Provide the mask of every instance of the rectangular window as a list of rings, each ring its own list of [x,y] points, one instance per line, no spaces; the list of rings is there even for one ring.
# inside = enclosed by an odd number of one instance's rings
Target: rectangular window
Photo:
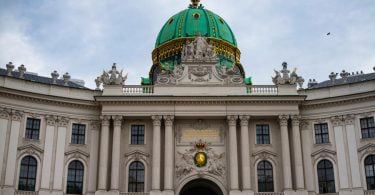
[[[363,139],[370,138],[374,138],[375,136],[375,130],[374,117],[367,117],[369,118],[364,118],[360,119],[361,132],[362,136]]]
[[[25,138],[30,139],[39,140],[40,125],[41,121],[40,119],[27,118],[26,127],[26,131]]]
[[[72,128],[72,132],[71,143],[74,144],[83,144],[81,145],[85,144],[85,133],[86,125],[82,124],[73,124]]]
[[[326,123],[322,123],[320,124],[316,124],[314,125],[315,133],[315,138],[316,144],[322,144],[329,143],[329,137],[328,124]]]
[[[140,145],[144,144],[144,138],[145,130],[145,126],[143,125],[131,125],[131,144],[134,145]]]
[[[270,138],[269,125],[267,124],[258,124],[260,125],[256,125],[256,130],[257,144],[270,144]]]

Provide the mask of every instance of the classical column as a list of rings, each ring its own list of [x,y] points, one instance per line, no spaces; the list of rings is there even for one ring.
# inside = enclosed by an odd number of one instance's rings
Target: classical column
[[[61,191],[62,189],[63,191],[63,182],[64,174],[63,176],[64,171],[63,167],[64,167],[65,148],[67,131],[67,127],[69,123],[69,119],[64,117],[58,117],[57,122],[58,129],[57,134],[57,139],[56,150],[54,176],[53,185],[53,189]]]
[[[98,190],[105,191],[106,191],[107,187],[107,182],[108,166],[109,138],[109,130],[110,120],[110,116],[102,116],[101,118],[102,122],[101,133],[100,143],[100,147],[99,176]]]
[[[340,184],[339,188],[344,190],[348,188],[349,188],[349,178],[347,160],[345,146],[345,135],[343,129],[344,122],[343,121],[342,117],[338,116],[331,118],[331,120],[333,127],[334,131],[335,139],[337,154],[338,173],[339,177],[339,184]],[[337,191],[339,190],[338,188]]]
[[[113,122],[113,129],[114,127],[113,134],[112,157],[111,176],[111,190],[116,191],[120,190],[119,189],[119,185],[120,165],[120,150],[121,132],[122,116],[112,116]]]
[[[292,125],[293,139],[294,163],[296,182],[296,186],[297,190],[303,190],[305,189],[304,182],[304,175],[303,164],[302,155],[301,142],[300,127],[299,129],[300,121],[300,116],[296,115],[292,116]]]
[[[355,190],[359,190],[360,189],[357,189],[362,187],[361,183],[360,168],[357,149],[358,151],[357,144],[355,130],[354,124],[355,116],[353,115],[345,115],[344,118],[345,124],[345,128],[347,135],[348,150],[350,166],[352,185],[353,188],[358,188]],[[362,194],[363,193],[357,192],[358,194]]]
[[[243,191],[247,191],[251,190],[251,173],[250,162],[249,135],[248,130],[249,132],[248,125],[250,117],[251,116],[240,116],[241,132],[241,152],[242,172],[242,185]]]
[[[173,176],[174,168],[173,149],[173,124],[174,116],[164,116],[165,122],[165,158],[164,165],[165,163],[164,172],[164,190],[173,191]]]
[[[312,163],[312,158],[311,158],[313,143],[313,132],[311,128],[311,124],[307,121],[302,121],[301,120],[300,125],[302,131],[301,134],[303,142],[302,146],[303,154],[304,170],[306,185],[307,190],[310,192],[314,192],[315,188],[314,183],[315,176],[314,178],[314,169]]]
[[[54,147],[53,148],[54,142],[54,138],[57,116],[46,116],[45,118],[47,125],[46,124],[45,139],[44,151],[43,160],[43,165],[41,181],[41,189],[44,190],[42,189],[48,190],[50,187],[50,180],[52,167]]]
[[[284,191],[287,191],[292,190],[292,179],[291,175],[290,150],[289,142],[288,127],[288,123],[289,115],[280,115],[279,118],[281,134],[282,152],[283,173],[284,183]]]
[[[98,178],[97,172],[98,168],[99,152],[99,136],[100,122],[98,121],[92,121],[90,124],[89,131],[91,135],[90,146],[90,153],[89,172],[88,193],[95,193],[96,191],[97,178]]]
[[[0,186],[3,182],[3,174],[2,176],[3,165],[5,165],[4,157],[6,156],[6,144],[8,127],[10,116],[10,112],[6,110],[1,110],[0,113]],[[1,193],[1,189],[0,191]]]
[[[3,191],[4,194],[14,194],[15,179],[16,167],[18,163],[17,162],[17,152],[18,142],[20,134],[20,128],[21,120],[23,116],[23,113],[16,111],[12,111],[11,114],[11,127],[10,131],[9,144],[7,157],[7,161],[5,173],[5,187]]]
[[[161,134],[160,129],[162,116],[157,116],[152,116],[153,124],[153,146],[152,165],[152,191],[160,191],[160,178],[161,154]]]
[[[229,160],[230,167],[230,189],[231,191],[235,191],[239,190],[238,175],[238,164],[237,145],[237,141],[236,128],[238,116],[228,116],[227,119],[229,130],[229,143],[230,161]]]

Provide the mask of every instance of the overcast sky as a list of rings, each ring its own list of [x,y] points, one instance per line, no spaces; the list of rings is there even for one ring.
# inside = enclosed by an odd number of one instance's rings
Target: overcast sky
[[[126,84],[140,84],[140,77],[147,77],[152,64],[151,55],[158,33],[163,25],[171,16],[188,7],[190,0],[29,0],[0,0],[0,66],[4,69],[7,62],[12,61],[17,67],[21,64],[25,64],[28,71],[32,71],[44,76],[50,76],[51,71],[56,70],[62,75],[67,71],[75,78],[85,79],[87,87],[94,88],[94,79],[102,73],[103,69],[110,69],[113,62],[117,63],[119,68],[124,68],[129,74]],[[201,0],[204,6],[222,17],[231,27],[235,35],[242,54],[241,60],[246,72],[246,76],[252,76],[254,85],[270,84],[274,69],[280,70],[282,61],[288,62],[290,68],[297,67],[297,72],[307,80],[313,77],[319,81],[327,80],[330,72],[338,72],[344,69],[350,72],[357,71],[373,72],[372,68],[375,66],[375,0],[210,0]],[[332,34],[327,36],[328,31]]]

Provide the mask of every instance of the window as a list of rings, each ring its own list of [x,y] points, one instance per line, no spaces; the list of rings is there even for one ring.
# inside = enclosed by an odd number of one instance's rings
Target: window
[[[316,144],[322,144],[329,143],[329,137],[328,124],[326,123],[322,123],[320,124],[316,124],[314,125],[315,133],[315,138]]]
[[[72,129],[72,134],[71,143],[74,144],[85,144],[85,133],[86,125],[82,124],[73,124]]]
[[[40,123],[41,120],[39,119],[27,118],[26,127],[26,133],[25,138],[29,139],[33,139],[37,140],[39,139]]]
[[[131,144],[136,145],[140,145],[144,144],[144,136],[145,130],[144,132],[145,126],[143,125],[132,125],[131,128]]]
[[[360,119],[360,123],[362,136],[363,139],[370,138],[375,138],[375,130],[374,117],[367,117],[369,118],[364,118]]]
[[[365,171],[367,186],[367,190],[375,190],[375,155],[369,155],[365,160]]]
[[[80,161],[76,160],[70,163],[68,167],[67,187],[66,193],[69,194],[81,194],[83,193],[83,189],[84,171],[84,167],[82,163]]]
[[[262,124],[260,125],[256,125],[257,142],[257,144],[270,144],[270,138],[269,125]]]
[[[141,162],[138,161],[132,162],[129,167],[129,181],[128,192],[144,192],[145,170],[144,166]]]
[[[321,160],[318,164],[317,168],[318,176],[319,189],[319,193],[323,194],[326,193],[334,193],[336,192],[335,187],[335,179],[333,167],[332,163],[328,160]]]
[[[258,181],[258,191],[261,192],[272,192],[274,191],[273,176],[273,168],[271,164],[267,161],[261,161],[258,165],[257,169]]]
[[[27,191],[35,191],[36,178],[37,172],[37,162],[35,158],[31,156],[25,156],[21,161],[20,171],[19,175],[19,179],[18,190]]]

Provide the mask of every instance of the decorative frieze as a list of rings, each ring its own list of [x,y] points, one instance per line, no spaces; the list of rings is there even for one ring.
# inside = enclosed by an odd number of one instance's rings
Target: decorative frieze
[[[343,120],[344,120],[346,125],[354,125],[355,117],[355,115],[353,114],[349,114],[344,116],[343,115]]]
[[[47,124],[47,125],[51,126],[55,126],[56,124],[56,120],[57,122],[58,117],[53,115],[48,115],[45,117]]]
[[[10,110],[4,109],[2,110],[0,110],[0,118],[5,119],[9,119],[10,117],[10,112],[11,114]]]
[[[289,115],[279,115],[279,120],[280,126],[287,126],[288,124]]]
[[[241,126],[248,126],[249,121],[250,117],[251,116],[246,115],[243,115],[239,116]]]
[[[300,125],[299,123],[301,130],[309,130],[310,128],[310,122],[307,120],[300,120]]]

